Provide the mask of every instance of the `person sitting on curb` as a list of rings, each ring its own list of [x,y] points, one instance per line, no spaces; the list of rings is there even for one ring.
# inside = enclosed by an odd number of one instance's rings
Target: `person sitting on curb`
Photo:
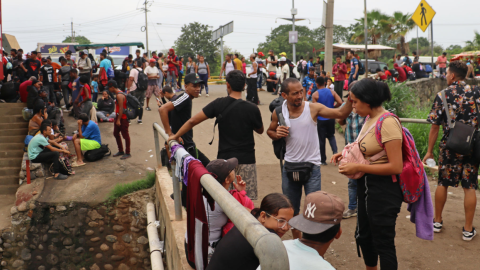
[[[40,127],[40,133],[32,138],[28,145],[28,154],[29,160],[33,163],[44,163],[53,164],[53,169],[54,179],[59,180],[64,180],[68,178],[68,175],[64,175],[59,172],[60,165],[59,158],[59,153],[64,153],[68,155],[71,153],[67,150],[57,148],[50,145],[47,139],[48,135],[51,134],[51,128],[49,123],[42,123]]]
[[[334,270],[335,268],[328,262],[324,259],[324,255],[334,240],[339,239],[342,233],[340,222],[341,222],[344,209],[344,204],[341,199],[334,195],[323,191],[317,191],[306,196],[303,212],[303,214],[292,218],[288,223],[291,226],[302,232],[302,237],[298,239],[282,241],[285,247],[288,255],[290,269],[311,269]],[[257,270],[262,268],[260,266]]]
[[[82,151],[85,151],[99,149],[101,146],[101,140],[100,131],[97,124],[89,119],[86,113],[82,113],[79,115],[78,126],[78,134],[75,134],[72,139],[73,140],[77,157],[77,161],[72,164],[72,167],[79,167],[85,165],[83,161],[83,156]]]
[[[97,110],[96,115],[99,120],[99,122],[114,122],[115,116],[114,109],[115,111],[115,102],[109,95],[107,90],[102,91],[102,98],[98,100],[97,106]]]

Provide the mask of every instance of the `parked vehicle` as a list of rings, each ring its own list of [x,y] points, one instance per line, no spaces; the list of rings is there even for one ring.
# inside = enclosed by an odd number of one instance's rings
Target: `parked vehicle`
[[[371,74],[373,74],[377,72],[376,70],[379,68],[383,71],[383,68],[386,67],[388,68],[388,66],[386,63],[378,61],[368,59],[368,72]],[[365,67],[365,60],[363,59],[362,58],[361,62]]]

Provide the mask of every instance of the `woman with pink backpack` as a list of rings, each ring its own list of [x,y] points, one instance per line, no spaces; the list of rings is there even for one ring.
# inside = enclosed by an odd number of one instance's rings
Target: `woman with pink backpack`
[[[356,141],[352,147],[347,146],[343,152],[333,156],[332,160],[335,164],[340,163],[339,172],[353,179],[357,179],[357,188],[358,211],[357,228],[355,234],[357,244],[361,249],[367,269],[377,269],[377,262],[379,257],[381,269],[398,269],[395,245],[395,227],[397,216],[400,210],[404,197],[399,181],[393,181],[392,177],[401,174],[403,169],[402,146],[403,135],[401,124],[395,116],[389,113],[382,107],[382,103],[391,99],[391,94],[387,84],[370,79],[364,79],[357,82],[353,87],[348,98],[352,102],[357,114],[363,117],[368,116]]]

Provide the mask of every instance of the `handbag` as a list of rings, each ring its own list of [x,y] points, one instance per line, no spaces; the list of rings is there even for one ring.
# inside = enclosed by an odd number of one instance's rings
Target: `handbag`
[[[299,163],[285,161],[284,168],[289,181],[296,182],[302,184],[306,183],[310,178],[312,173],[312,171],[314,164],[313,164],[309,162],[297,162]]]
[[[480,162],[480,132],[477,130],[474,137],[473,154],[473,158],[474,158],[476,162]],[[478,93],[476,90],[474,93],[474,97],[475,107],[477,111],[477,122],[480,121],[480,114],[476,100],[478,99]]]
[[[374,122],[368,129],[361,137],[359,135],[353,143],[346,145],[342,152],[342,158],[339,165],[341,165],[349,163],[364,164],[368,165],[382,157],[387,154],[386,153],[385,149],[376,154],[369,159],[365,159],[364,155],[360,148],[360,143],[364,138],[376,125]],[[362,172],[358,172],[352,175],[345,175],[351,179],[359,179],[366,173]],[[362,132],[365,127],[365,124],[361,129],[360,134],[362,134]]]
[[[456,122],[452,125],[452,121],[450,113],[448,109],[448,103],[446,102],[445,91],[444,89],[441,93],[441,97],[446,114],[447,118],[447,123],[450,129],[446,144],[446,148],[451,151],[458,154],[463,155],[470,155],[472,151],[477,131],[475,127],[462,122]],[[479,114],[476,108],[477,114],[477,120]],[[475,96],[474,98],[475,105],[476,105]]]

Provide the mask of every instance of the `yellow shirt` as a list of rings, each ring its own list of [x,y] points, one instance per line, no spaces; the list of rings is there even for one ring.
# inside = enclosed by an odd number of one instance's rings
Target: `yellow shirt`
[[[387,142],[394,140],[402,140],[402,129],[398,122],[392,117],[387,117],[383,122],[381,130],[381,136],[383,145]],[[379,145],[375,136],[375,128],[373,128],[359,143],[360,149],[364,155],[367,160],[384,149]],[[375,125],[378,119],[382,114],[370,119],[364,123],[364,129],[360,135],[359,133],[359,137],[363,136],[364,132],[369,129],[370,125]],[[388,157],[385,155],[376,161],[371,164],[379,164],[388,163]]]
[[[238,70],[242,71],[242,62],[239,58],[235,58],[234,61],[235,65],[235,69]]]

